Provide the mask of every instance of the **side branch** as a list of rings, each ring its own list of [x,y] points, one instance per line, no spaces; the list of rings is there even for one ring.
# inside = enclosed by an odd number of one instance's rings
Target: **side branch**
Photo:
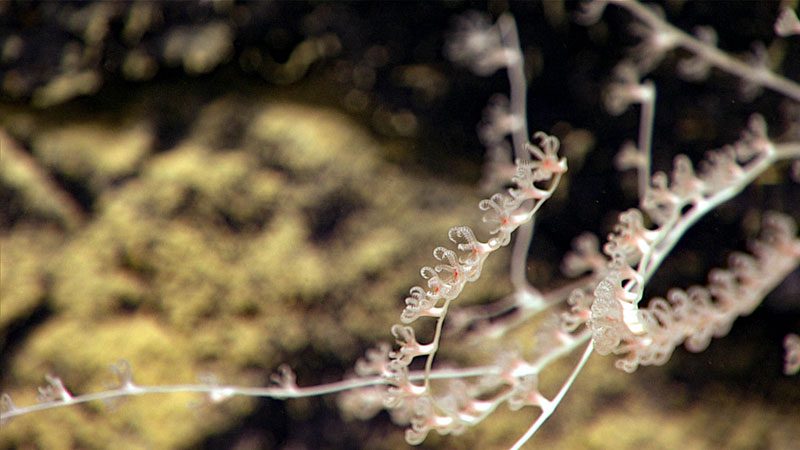
[[[647,6],[636,1],[624,0],[603,0],[616,5],[625,9],[647,25],[657,37],[658,42],[663,44],[662,51],[669,47],[681,47],[701,57],[709,64],[721,70],[739,77],[755,85],[766,87],[800,103],[800,85],[774,72],[764,65],[754,65],[733,57],[718,48],[699,39],[670,24]]]

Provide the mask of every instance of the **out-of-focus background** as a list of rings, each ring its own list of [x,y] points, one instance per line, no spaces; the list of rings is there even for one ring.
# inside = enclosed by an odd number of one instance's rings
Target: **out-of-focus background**
[[[572,22],[575,3],[398,2],[351,3],[202,1],[198,2],[0,2],[0,326],[0,386],[19,406],[33,403],[45,374],[58,375],[73,393],[96,391],[115,381],[107,366],[123,358],[131,363],[137,384],[174,384],[215,377],[219,382],[263,386],[281,363],[290,364],[302,386],[346,377],[366,349],[390,338],[409,287],[420,282],[419,267],[432,263],[431,250],[446,243],[446,229],[457,224],[479,228],[478,189],[484,150],[474,130],[491,95],[508,90],[504,72],[482,79],[444,60],[441,51],[455,16],[473,8],[495,15],[509,8],[517,19],[527,63],[530,127],[560,136],[571,172],[541,213],[529,266],[530,278],[543,289],[564,283],[557,266],[572,238],[586,230],[607,234],[620,211],[636,205],[634,177],[613,171],[613,157],[623,140],[637,136],[636,110],[614,118],[603,110],[600,93],[615,64],[633,44],[627,14],[610,10],[598,24],[586,28]],[[531,448],[800,448],[800,383],[781,374],[783,334],[800,331],[800,277],[795,271],[751,317],[736,320],[732,333],[699,355],[678,350],[668,365],[625,374],[612,368],[613,359],[594,356],[561,407],[531,442]],[[335,396],[289,401],[237,399],[213,405],[194,395],[166,395],[64,408],[17,418],[0,429],[0,448],[85,449],[102,448],[369,449],[405,447],[401,430],[383,413],[364,423],[338,410]],[[686,152],[697,162],[705,151],[735,141],[752,111],[765,115],[773,136],[798,132],[798,109],[769,91],[745,100],[735,79],[715,73],[704,83],[687,83],[674,76],[679,55],[669,57],[651,76],[659,87],[654,165],[667,170],[675,153]],[[708,268],[725,265],[728,250],[744,249],[758,222],[757,209],[777,209],[800,219],[800,192],[782,166],[690,231],[647,292],[663,296],[669,287],[703,283]],[[719,46],[734,53],[749,51],[753,41],[764,41],[771,65],[791,79],[800,79],[800,38],[775,39],[771,30],[779,2],[665,2],[666,14],[677,26],[711,25],[719,32]],[[430,436],[422,448],[506,448],[536,416],[530,410],[511,413],[503,406],[490,420],[458,437]],[[458,339],[444,341],[440,361],[482,365],[500,350],[536,346],[532,326],[521,328],[504,342],[467,347]],[[504,253],[491,258],[481,281],[463,293],[463,304],[485,303],[509,293]],[[543,376],[542,384],[552,392],[572,361],[565,361]]]

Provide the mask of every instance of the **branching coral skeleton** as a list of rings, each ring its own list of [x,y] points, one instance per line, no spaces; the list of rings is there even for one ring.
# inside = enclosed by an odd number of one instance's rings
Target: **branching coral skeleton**
[[[702,29],[695,38],[669,24],[656,10],[635,1],[599,0],[586,4],[581,20],[585,23],[598,20],[607,4],[625,8],[638,21],[635,30],[643,39],[630,57],[619,64],[605,95],[608,111],[618,115],[634,104],[640,107],[638,143],[625,144],[617,159],[620,168],[637,170],[640,207],[624,211],[601,251],[598,239],[588,233],[579,237],[563,265],[566,274],[576,279],[565,288],[543,293],[529,283],[525,269],[536,213],[554,193],[568,168],[557,138],[540,131],[528,142],[525,74],[515,21],[505,13],[493,23],[485,16],[476,13],[462,17],[446,52],[451,59],[484,76],[505,68],[511,95],[494,97],[480,128],[481,139],[495,158],[495,175],[512,172],[512,187],[479,202],[491,237],[484,243],[469,226],[456,226],[448,232],[454,248],[438,247],[433,252],[437,264],[421,268],[424,285],[411,288],[398,324],[391,328],[397,349],[384,345],[371,350],[356,364],[356,377],[334,383],[308,387],[297,386],[292,370],[284,366],[274,378],[275,386],[255,388],[207,383],[154,386],[136,385],[127,362],[114,367],[119,386],[102,392],[74,396],[57,377],[48,376],[37,405],[16,406],[8,395],[2,396],[2,422],[33,412],[93,401],[148,394],[191,392],[205,394],[215,403],[237,395],[285,399],[341,393],[340,406],[365,419],[385,407],[399,423],[411,424],[405,433],[408,444],[421,444],[430,432],[459,434],[482,421],[504,402],[514,411],[528,405],[540,408],[538,417],[512,448],[521,448],[557,408],[592,353],[622,355],[615,365],[630,373],[640,365],[666,364],[675,348],[683,343],[692,352],[704,351],[711,338],[726,335],[736,317],[749,314],[800,262],[800,243],[796,225],[789,216],[771,212],[763,215],[761,237],[750,245],[751,254],[733,254],[729,268],[712,270],[708,286],[671,290],[666,297],[643,303],[644,288],[687,230],[716,207],[734,197],[769,169],[784,160],[800,160],[800,140],[771,140],[764,118],[755,114],[738,142],[709,154],[696,170],[686,155],[676,155],[671,175],[651,172],[650,158],[656,99],[656,84],[645,78],[667,52],[680,46],[691,54],[680,70],[691,79],[700,79],[713,67],[740,78],[749,93],[764,87],[800,103],[800,85],[771,71],[765,64],[753,64],[732,57],[716,48],[714,32]],[[517,314],[468,332],[471,339],[498,339],[547,308],[567,303],[568,308],[549,332],[552,338],[535,359],[527,360],[518,355],[504,354],[491,365],[462,368],[436,368],[434,364],[448,319],[458,331],[515,309]],[[485,308],[450,312],[451,307],[468,284],[477,280],[490,254],[510,244],[516,231],[509,268],[514,294]],[[538,390],[538,374],[550,364],[582,347],[582,356],[555,396],[548,398]],[[782,37],[798,33],[797,17],[787,8],[774,25]],[[786,373],[798,371],[798,338],[786,337]],[[420,339],[411,324],[419,320],[435,320],[432,336]],[[409,368],[419,357],[425,361],[421,371]],[[432,382],[443,382],[442,389],[432,389]]]

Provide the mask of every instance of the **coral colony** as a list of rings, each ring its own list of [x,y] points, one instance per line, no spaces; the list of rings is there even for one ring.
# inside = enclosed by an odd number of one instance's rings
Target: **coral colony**
[[[753,114],[739,141],[708,153],[704,161],[694,165],[687,156],[676,154],[671,174],[651,171],[651,143],[655,117],[656,84],[646,78],[667,53],[679,48],[689,55],[678,67],[681,76],[694,80],[704,78],[712,67],[740,79],[751,96],[761,89],[771,90],[796,103],[800,102],[800,85],[781,76],[756,57],[746,62],[717,49],[715,31],[702,27],[694,37],[668,23],[658,9],[632,1],[597,0],[585,4],[578,20],[587,25],[597,21],[607,8],[620,8],[632,15],[640,45],[617,65],[604,96],[608,112],[618,115],[635,105],[640,111],[639,137],[620,151],[617,166],[637,172],[639,207],[622,212],[604,244],[592,234],[579,235],[561,267],[573,280],[568,288],[546,293],[529,284],[524,272],[536,214],[556,191],[569,166],[556,137],[543,132],[528,133],[524,63],[514,18],[504,13],[493,22],[486,14],[472,13],[461,17],[445,52],[451,60],[485,76],[505,69],[509,79],[510,95],[493,98],[480,129],[482,141],[496,158],[493,175],[510,187],[478,203],[490,236],[484,241],[468,226],[454,226],[448,234],[452,245],[434,248],[435,265],[422,268],[423,285],[411,287],[398,323],[390,328],[397,346],[381,345],[367,352],[355,367],[356,377],[321,386],[297,386],[293,372],[284,365],[273,378],[274,386],[255,388],[214,384],[141,386],[134,383],[130,366],[124,361],[114,367],[120,384],[109,391],[78,395],[70,393],[58,377],[48,376],[37,405],[16,406],[8,395],[3,395],[2,422],[24,414],[85,402],[152,393],[187,392],[205,393],[215,402],[235,396],[258,396],[284,399],[340,393],[340,405],[366,418],[386,408],[397,422],[408,426],[405,437],[409,444],[421,444],[432,430],[442,434],[459,434],[476,425],[504,403],[514,411],[529,405],[539,409],[539,415],[511,448],[521,448],[557,408],[592,353],[617,355],[616,368],[632,373],[641,365],[663,365],[681,344],[694,353],[705,350],[712,338],[726,335],[737,317],[749,314],[800,263],[800,243],[795,222],[787,215],[771,211],[763,214],[760,237],[750,245],[750,252],[731,255],[729,267],[711,270],[707,285],[670,290],[665,298],[643,299],[645,288],[686,231],[722,203],[736,196],[767,170],[787,160],[794,160],[794,172],[800,172],[800,135],[797,124],[779,139],[770,138],[765,118]],[[511,329],[545,311],[556,311],[556,321],[545,321],[540,347],[533,358],[514,353],[501,354],[492,364],[476,367],[439,367],[435,362],[452,305],[467,286],[478,279],[493,252],[512,245],[510,268],[515,292],[509,297],[516,314],[477,331],[482,339],[503,339]],[[581,356],[554,396],[546,397],[538,388],[538,375],[553,361],[574,352]],[[785,7],[775,23],[775,33],[788,39],[800,33],[800,23],[793,11]],[[785,373],[797,373],[800,366],[800,337],[787,335]],[[427,320],[432,334],[420,338],[412,325]]]

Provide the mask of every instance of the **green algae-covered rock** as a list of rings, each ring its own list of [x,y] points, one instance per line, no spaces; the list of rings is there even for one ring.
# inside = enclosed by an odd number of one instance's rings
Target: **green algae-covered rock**
[[[432,248],[443,241],[449,226],[474,219],[477,199],[470,189],[447,184],[384,162],[379,141],[346,116],[328,108],[264,99],[222,97],[203,106],[190,130],[174,147],[154,151],[153,127],[145,115],[111,123],[89,115],[53,121],[27,109],[6,108],[3,144],[29,148],[16,158],[3,158],[3,180],[16,206],[2,238],[2,322],[5,328],[24,327],[24,337],[14,336],[3,387],[19,405],[30,404],[45,373],[59,376],[74,394],[104,389],[114,379],[106,367],[122,358],[130,362],[137,384],[191,383],[209,372],[226,384],[267,385],[271,373],[284,361],[294,366],[303,385],[346,375],[365,346],[383,339],[398,318],[405,292],[415,282],[419,267],[429,261]],[[42,448],[182,448],[194,446],[252,412],[256,401],[238,399],[211,407],[190,407],[204,398],[190,395],[162,395],[131,399],[116,405],[88,404],[16,418],[0,435],[3,447],[31,444]],[[235,146],[221,146],[215,143],[238,110],[249,112]],[[52,177],[68,179],[89,191],[80,208]],[[294,415],[310,415],[313,407],[298,401]],[[28,176],[10,176],[16,166],[28,166]],[[13,125],[24,119],[33,125],[24,130]]]

